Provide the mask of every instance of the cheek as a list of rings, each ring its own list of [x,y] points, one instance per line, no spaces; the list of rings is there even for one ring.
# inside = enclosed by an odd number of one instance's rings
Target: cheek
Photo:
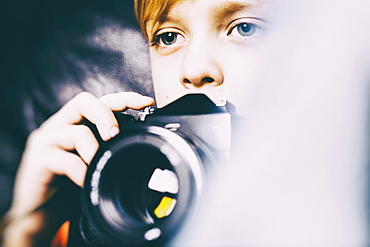
[[[157,106],[162,107],[170,103],[178,97],[184,89],[179,80],[180,70],[180,65],[179,60],[177,61],[169,57],[163,57],[151,55],[151,62],[153,82],[155,93]]]
[[[238,108],[242,105],[246,103],[251,96],[252,89],[255,85],[256,80],[261,71],[260,71],[262,59],[262,55],[259,51],[253,50],[249,50],[245,52],[233,53],[229,53],[224,61],[228,61],[223,63],[223,69],[225,81],[223,87],[225,97]]]
[[[174,85],[173,84],[178,82],[179,74],[178,67],[176,64],[165,58],[153,55],[151,55],[151,64],[152,72],[154,87],[160,88],[163,89],[169,88]]]

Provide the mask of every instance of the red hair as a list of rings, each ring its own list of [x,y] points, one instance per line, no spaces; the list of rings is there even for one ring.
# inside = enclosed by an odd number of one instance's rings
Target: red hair
[[[159,22],[159,23],[164,21],[173,5],[182,0],[134,0],[136,15],[141,29],[146,38],[148,38],[147,27],[148,23],[150,22],[154,25]]]

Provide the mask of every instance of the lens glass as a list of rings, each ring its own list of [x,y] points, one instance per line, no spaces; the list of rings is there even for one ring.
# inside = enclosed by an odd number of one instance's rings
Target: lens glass
[[[146,225],[161,224],[173,211],[176,205],[179,186],[178,179],[173,167],[166,155],[161,152],[158,148],[152,145],[139,143],[135,143],[124,147],[114,154],[110,160],[109,165],[104,170],[101,189],[104,196],[104,201],[110,203],[108,213],[117,224],[127,226],[138,227]]]

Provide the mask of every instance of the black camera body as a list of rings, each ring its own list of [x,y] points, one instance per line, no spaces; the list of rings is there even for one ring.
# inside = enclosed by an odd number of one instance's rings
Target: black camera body
[[[231,134],[231,115],[225,106],[217,106],[204,95],[188,95],[161,109],[151,110],[147,108],[139,114],[138,121],[133,116],[122,113],[116,114],[120,129],[120,134],[106,142],[102,143],[88,169],[82,195],[82,214],[80,218],[80,233],[89,246],[170,246],[171,240],[181,229],[186,220],[196,211],[200,204],[207,188],[207,180],[218,166],[227,164],[230,150]]]

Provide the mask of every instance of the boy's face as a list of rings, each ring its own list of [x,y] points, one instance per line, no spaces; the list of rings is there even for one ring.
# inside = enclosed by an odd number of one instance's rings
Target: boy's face
[[[163,23],[155,23],[154,27],[147,30],[151,44],[150,51],[155,92],[158,107],[162,107],[189,93],[204,93],[216,103],[225,99],[240,108],[244,98],[248,83],[257,69],[262,52],[261,48],[262,38],[267,25],[264,17],[268,6],[267,0],[188,0],[180,1],[174,5]],[[154,26],[150,22],[148,27]]]

